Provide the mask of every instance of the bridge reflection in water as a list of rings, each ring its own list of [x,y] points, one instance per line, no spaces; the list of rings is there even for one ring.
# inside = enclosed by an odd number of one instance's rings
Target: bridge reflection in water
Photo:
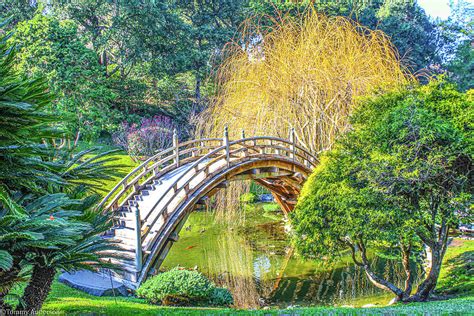
[[[220,189],[227,187],[229,181],[251,179],[270,190],[283,211],[287,213],[292,211],[304,182],[318,162],[317,157],[307,151],[297,143],[293,129],[288,139],[273,137],[259,137],[243,138],[231,141],[226,127],[223,138],[212,138],[192,140],[180,144],[175,131],[173,138],[173,147],[160,152],[145,161],[119,182],[100,204],[104,211],[114,213],[115,227],[109,232],[109,236],[120,244],[119,259],[115,258],[117,251],[103,253],[104,259],[117,264],[121,267],[121,272],[116,272],[115,277],[131,288],[135,288],[158,269],[165,258],[172,244],[178,240],[178,235],[188,216],[196,207],[203,203]]]

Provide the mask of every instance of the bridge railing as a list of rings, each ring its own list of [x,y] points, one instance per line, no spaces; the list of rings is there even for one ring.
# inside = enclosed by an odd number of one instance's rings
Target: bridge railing
[[[151,211],[143,219],[148,227],[142,237],[143,239],[147,236],[158,219],[164,212],[168,211],[168,207],[173,201],[173,199],[168,200],[161,208],[159,213],[154,213],[154,211],[163,200],[172,190],[176,197],[181,189],[187,194],[189,190],[189,184],[203,172],[205,177],[208,175],[210,166],[214,163],[225,158],[229,164],[231,158],[237,157],[267,154],[276,155],[290,158],[310,169],[316,165],[317,159],[304,149],[299,146],[285,146],[282,144],[293,144],[287,140],[274,137],[252,137],[233,141],[216,148],[193,162],[186,171],[178,177],[173,182],[154,204]],[[187,180],[183,183],[178,183],[184,179]]]
[[[193,161],[200,160],[204,157],[220,156],[223,153],[226,157],[228,162],[231,154],[231,146],[240,146],[239,151],[263,154],[267,153],[276,155],[285,156],[300,161],[309,168],[314,168],[317,158],[296,143],[293,130],[291,131],[289,139],[274,137],[257,136],[248,138],[242,133],[243,138],[236,141],[229,142],[228,134],[226,128],[223,138],[209,138],[193,140],[179,143],[175,132],[173,136],[173,147],[161,151],[146,160],[127,175],[106,195],[99,205],[104,208],[104,211],[114,211],[121,207],[124,203],[134,195],[145,185],[151,180],[184,164]]]
[[[98,206],[103,207],[107,210],[115,210],[123,204],[123,202],[135,194],[140,188],[143,185],[160,174],[174,168],[184,161],[188,158],[201,156],[203,152],[208,151],[222,144],[222,138],[207,138],[205,139],[193,140],[181,143],[159,152],[146,160],[135,168],[120,181],[116,185],[103,199]]]

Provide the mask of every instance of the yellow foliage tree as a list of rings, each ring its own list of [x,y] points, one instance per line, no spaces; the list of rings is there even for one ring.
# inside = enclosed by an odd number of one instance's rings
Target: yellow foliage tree
[[[264,135],[287,137],[289,128],[294,126],[298,142],[313,153],[330,147],[336,135],[348,128],[348,115],[359,97],[406,84],[413,77],[399,64],[399,56],[388,38],[382,32],[370,30],[344,17],[329,17],[319,14],[313,10],[309,10],[297,18],[284,16],[272,28],[263,30],[257,27],[255,21],[246,22],[241,40],[228,45],[225,51],[227,57],[218,72],[218,93],[214,103],[203,115],[199,121],[197,130],[199,134],[206,136],[220,136],[224,126],[228,125],[232,137],[240,137],[240,129],[245,129],[247,136]]]

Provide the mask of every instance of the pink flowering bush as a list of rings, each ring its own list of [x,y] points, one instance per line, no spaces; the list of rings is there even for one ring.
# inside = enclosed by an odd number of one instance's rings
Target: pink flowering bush
[[[113,134],[113,140],[115,144],[123,148],[133,157],[151,156],[158,151],[172,146],[172,139],[173,131],[176,127],[171,118],[164,116],[155,116],[151,118],[143,118],[140,124],[129,124],[127,121],[122,123],[119,130]]]

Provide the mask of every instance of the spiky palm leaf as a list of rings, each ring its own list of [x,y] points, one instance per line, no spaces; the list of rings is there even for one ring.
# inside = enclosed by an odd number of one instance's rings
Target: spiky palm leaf
[[[14,69],[15,57],[15,50],[7,46],[6,41],[7,36],[2,36],[0,40],[0,162],[0,182],[7,186],[11,190],[17,190],[36,191],[41,190],[41,185],[44,181],[61,182],[61,178],[48,167],[41,158],[48,154],[42,141],[45,139],[61,137],[64,133],[53,126],[58,121],[58,117],[45,113],[45,109],[52,99],[52,95],[48,91],[45,81],[41,79],[26,79]]]
[[[117,171],[124,166],[113,163],[117,158],[112,155],[119,150],[113,150],[99,153],[97,148],[93,148],[75,153],[75,148],[71,149],[62,149],[54,152],[51,158],[51,165],[55,167],[55,171],[68,183],[67,188],[84,185],[89,189],[93,191],[97,191],[104,185],[105,181],[113,179],[114,177],[124,175]],[[61,184],[55,188],[61,189]]]

